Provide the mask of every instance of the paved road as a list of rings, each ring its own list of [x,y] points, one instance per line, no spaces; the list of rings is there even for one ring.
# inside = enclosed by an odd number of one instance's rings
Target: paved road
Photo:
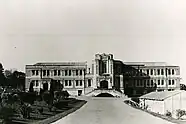
[[[88,102],[81,108],[75,112],[59,120],[52,124],[137,124],[144,124],[148,123],[153,124],[173,124],[169,122],[159,118],[157,118],[149,114],[133,108],[123,103],[123,100],[115,98],[86,98],[86,99]]]

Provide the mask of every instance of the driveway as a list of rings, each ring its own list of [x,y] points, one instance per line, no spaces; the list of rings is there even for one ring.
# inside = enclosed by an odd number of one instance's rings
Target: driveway
[[[144,124],[148,123],[153,124],[172,124],[172,123],[167,121],[153,116],[147,113],[133,108],[125,104],[124,103],[122,99],[118,98],[106,98],[90,97],[88,98],[83,98],[86,99],[88,102],[84,106],[75,112],[53,123],[54,124],[137,124]]]

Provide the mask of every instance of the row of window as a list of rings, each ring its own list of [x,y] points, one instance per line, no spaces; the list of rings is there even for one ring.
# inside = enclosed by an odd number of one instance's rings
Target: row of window
[[[76,80],[75,82],[75,86],[82,86],[83,84],[83,80]],[[72,81],[70,80],[65,80],[65,86],[72,86]],[[88,87],[91,87],[91,79],[88,79]]]
[[[50,76],[50,70],[44,70],[40,71],[42,74],[42,76]],[[73,70],[65,70],[64,73],[65,76],[72,76]],[[62,71],[60,70],[54,70],[54,76],[61,76],[62,75]],[[75,75],[78,76],[80,75],[81,77],[83,74],[83,70],[75,70]],[[32,76],[38,76],[39,74],[39,70],[32,70]]]
[[[32,80],[33,86],[38,87],[39,85],[39,81],[37,80]]]
[[[141,80],[137,81],[136,82],[136,86],[144,86],[145,83],[147,87],[148,86],[155,86],[155,82],[158,86],[162,85],[165,85],[165,80],[157,80],[157,84],[156,82],[153,81],[155,80],[144,80],[144,82]],[[168,80],[168,85],[175,85],[175,80]]]
[[[67,86],[72,86],[73,84],[72,85],[72,80],[65,80],[65,81],[64,85]],[[82,86],[83,84],[83,82],[82,84],[83,80],[76,80],[75,83],[76,86]],[[37,80],[32,80],[33,86],[38,87],[39,85],[39,81]],[[91,79],[88,79],[88,87],[91,87]],[[59,82],[60,82],[60,80],[56,81]]]
[[[175,75],[175,69],[157,69],[157,73],[155,73],[154,69],[147,69],[146,72],[147,75],[166,75],[164,74],[169,75]],[[142,70],[139,71],[142,72]]]

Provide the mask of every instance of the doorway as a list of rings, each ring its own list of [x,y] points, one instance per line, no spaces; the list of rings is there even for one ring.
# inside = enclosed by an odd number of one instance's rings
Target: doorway
[[[100,82],[100,88],[103,89],[108,89],[108,81],[104,80]]]
[[[78,90],[78,96],[81,96],[82,94],[82,90]]]

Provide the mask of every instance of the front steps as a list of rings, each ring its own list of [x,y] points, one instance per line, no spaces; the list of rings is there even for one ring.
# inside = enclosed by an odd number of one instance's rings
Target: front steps
[[[96,96],[102,93],[106,93],[110,94],[115,97],[121,98],[125,98],[128,97],[124,94],[120,92],[113,89],[96,89],[84,95],[87,96]]]

